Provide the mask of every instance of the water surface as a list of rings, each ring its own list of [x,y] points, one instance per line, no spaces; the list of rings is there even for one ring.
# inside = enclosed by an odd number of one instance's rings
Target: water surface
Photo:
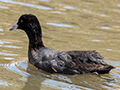
[[[0,90],[119,90],[120,86],[120,60],[119,62],[120,54],[120,1],[116,0],[83,0],[66,0],[68,1],[62,0],[6,0],[0,0],[0,58]],[[91,75],[74,75],[52,74],[48,73],[36,68],[28,62],[27,51],[28,53],[28,39],[26,35],[23,31],[19,30],[15,30],[11,32],[7,31],[18,19],[21,15],[26,13],[30,13],[36,15],[40,22],[42,27],[43,35],[43,39],[45,46],[49,47],[49,48],[61,51],[72,50],[95,50],[105,57],[106,62],[117,67],[108,74],[100,75],[101,76]]]

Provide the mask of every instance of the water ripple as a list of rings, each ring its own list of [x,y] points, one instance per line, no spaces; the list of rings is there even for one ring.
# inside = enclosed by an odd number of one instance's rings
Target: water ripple
[[[100,42],[100,40],[91,40],[94,42]]]
[[[18,54],[7,53],[5,52],[0,52],[0,55],[9,56],[18,56]]]
[[[52,23],[48,23],[47,21],[46,25],[47,24],[60,27],[74,27],[72,25],[62,24]]]
[[[76,9],[74,7],[68,6],[64,6],[64,8],[69,9]]]
[[[51,10],[51,8],[43,6],[41,6],[33,4],[26,3],[20,2],[9,0],[0,0],[2,2],[8,3],[21,5],[31,7],[39,9],[50,10]]]
[[[49,0],[48,0],[40,0],[38,1],[49,2]]]
[[[86,9],[84,9],[82,10],[86,13],[98,15],[102,17],[106,17],[108,15],[96,13]]]
[[[66,82],[72,83],[72,80],[71,82],[70,78],[67,77],[62,75],[58,75],[52,74],[52,77],[55,77],[60,78],[58,79],[62,81],[63,80]]]
[[[53,11],[53,13],[57,13],[60,14],[62,12],[58,11]]]
[[[90,13],[94,13],[92,11],[85,9],[83,9],[84,12],[92,14]]]
[[[8,45],[0,45],[0,47],[4,47],[13,48],[23,48],[21,47],[14,46]]]
[[[2,44],[7,43],[8,44],[13,42],[5,41],[0,40],[0,44]]]
[[[100,27],[103,29],[110,29],[110,27]]]
[[[111,49],[107,49],[105,50],[112,51],[112,49]]]
[[[3,85],[9,87],[10,85],[14,85],[12,83],[8,83],[7,81],[0,80],[0,85]]]
[[[15,58],[5,57],[4,58],[4,59],[9,60],[13,60]]]
[[[47,87],[58,88],[64,90],[82,90],[80,89],[89,90],[87,89],[92,90],[94,89],[92,89],[81,86],[70,84],[64,82],[52,80],[50,79],[45,79],[47,80],[43,80],[45,81],[41,83],[46,86],[47,84]]]
[[[0,31],[2,31],[4,30],[0,28]]]
[[[0,4],[0,8],[5,9],[9,9],[9,8],[5,6],[1,6]]]
[[[22,62],[18,61],[20,62],[15,62],[10,64],[6,64],[4,65],[6,69],[18,74],[23,76],[26,77],[30,76],[30,74],[25,71],[23,71],[26,70],[27,70],[28,65],[27,60],[26,60]],[[22,67],[24,69],[24,70],[23,70],[19,69],[20,68]]]
[[[99,16],[106,17],[106,15],[104,14],[102,14]]]
[[[118,4],[118,7],[120,7],[120,4]]]

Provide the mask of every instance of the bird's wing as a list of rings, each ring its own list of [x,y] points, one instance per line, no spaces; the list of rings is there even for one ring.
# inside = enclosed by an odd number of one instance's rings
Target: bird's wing
[[[51,66],[53,70],[53,71],[61,73],[72,74],[76,74],[91,73],[95,73],[93,72],[100,73],[104,73],[108,72],[113,68],[114,68],[113,66],[109,65],[104,62],[104,58],[98,53],[94,51],[69,51],[65,52],[58,52],[56,56],[57,57],[52,60],[51,61]]]
[[[107,63],[104,61],[104,57],[99,54],[98,52],[94,51],[68,51],[65,53],[67,53],[71,56],[73,60],[79,60],[80,62],[84,62],[90,64],[102,64],[103,65]]]

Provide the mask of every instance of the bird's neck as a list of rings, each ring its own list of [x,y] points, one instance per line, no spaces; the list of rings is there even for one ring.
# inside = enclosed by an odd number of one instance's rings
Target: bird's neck
[[[45,46],[44,45],[42,41],[42,32],[41,32],[41,28],[39,27],[39,28],[34,28],[34,30],[30,30],[30,31],[27,30],[26,32],[29,39],[29,49],[38,49]],[[31,29],[30,27],[29,29]],[[33,28],[32,29],[33,29]],[[31,32],[30,31],[31,31]]]

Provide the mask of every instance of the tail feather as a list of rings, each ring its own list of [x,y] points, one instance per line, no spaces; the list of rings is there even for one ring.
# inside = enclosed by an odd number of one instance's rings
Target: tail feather
[[[100,75],[101,74],[109,73],[110,70],[116,68],[113,66],[109,65],[105,65],[105,66],[97,71]]]

